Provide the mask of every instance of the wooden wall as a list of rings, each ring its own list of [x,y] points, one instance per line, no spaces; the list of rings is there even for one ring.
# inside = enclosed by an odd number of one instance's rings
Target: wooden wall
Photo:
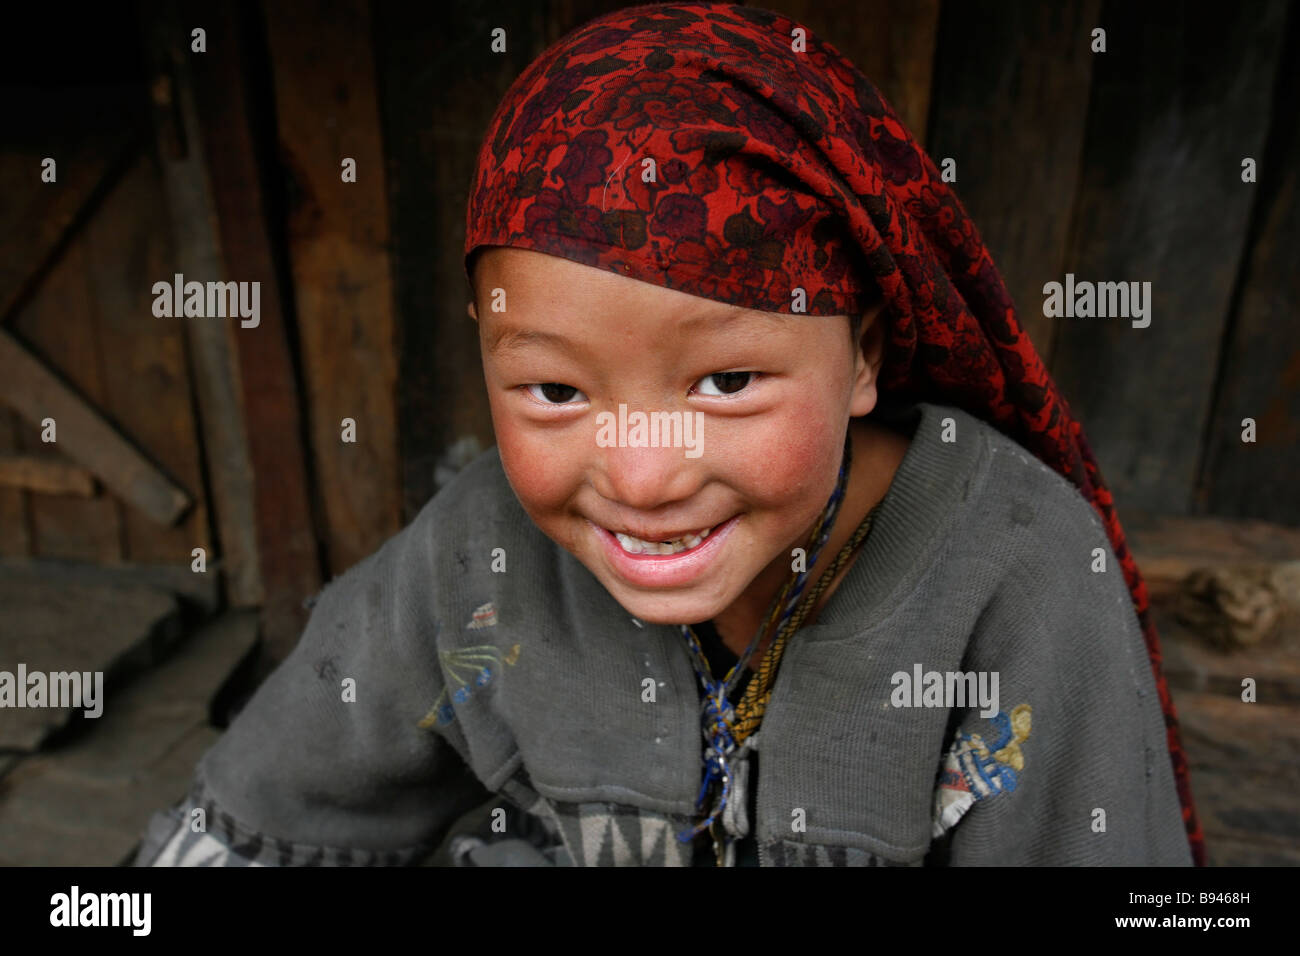
[[[4,357],[0,374],[0,452],[9,463],[26,462],[29,469],[0,487],[0,555],[92,561],[102,565],[189,563],[193,547],[211,548],[201,449],[193,409],[183,326],[158,323],[150,313],[152,283],[175,271],[159,165],[151,146],[147,110],[135,78],[111,66],[101,75],[49,70],[28,76],[43,85],[9,86],[0,170],[7,188],[0,209],[0,336]],[[87,480],[79,491],[52,493],[36,475],[44,466],[72,468]],[[65,54],[77,61],[93,44],[73,37]],[[130,54],[133,37],[103,24],[100,40],[119,36]],[[54,443],[43,441],[40,423],[47,414],[55,420]],[[55,159],[53,182],[41,182],[43,159]]]
[[[1228,9],[1208,3],[1155,2],[1139,4],[1074,0],[1059,4],[945,4],[930,118],[933,154],[961,156],[959,189],[1012,291],[1021,317],[1084,428],[1121,508],[1256,517],[1291,523],[1300,522],[1300,499],[1279,486],[1297,463],[1297,391],[1280,389],[1286,364],[1300,354],[1297,325],[1283,309],[1284,289],[1294,289],[1297,257],[1277,249],[1277,233],[1295,220],[1294,159],[1274,140],[1294,133],[1297,18],[1281,1]],[[1068,273],[1081,280],[1151,281],[1151,325],[1139,329],[1120,319],[1044,318],[1042,285]],[[1250,416],[1259,422],[1258,444],[1242,444],[1241,421]],[[1094,27],[1106,29],[1107,51],[1092,54],[1087,43]],[[1248,156],[1258,161],[1258,183],[1243,183],[1241,163]],[[1266,220],[1265,248],[1251,238]]]
[[[74,45],[81,71],[47,71],[23,86],[0,147],[0,171],[11,184],[0,204],[0,332],[90,408],[148,463],[159,490],[186,496],[184,516],[168,524],[102,484],[91,498],[0,484],[0,555],[188,565],[192,546],[215,553],[231,604],[260,606],[276,654],[293,645],[304,617],[302,598],[373,551],[416,513],[454,466],[494,441],[461,261],[467,191],[487,121],[511,81],[549,42],[619,3],[584,0],[462,2],[444,5],[358,0],[230,5],[142,0],[132,19],[103,12],[85,29],[120,38],[110,55]],[[1200,2],[873,0],[861,3],[770,0],[855,59],[936,158],[957,161],[957,189],[993,252],[1028,330],[1084,427],[1121,508],[1300,522],[1300,501],[1285,481],[1300,466],[1300,273],[1299,14],[1280,0],[1240,8]],[[174,273],[263,283],[259,328],[152,316],[150,286]],[[1154,303],[1149,329],[1122,320],[1045,318],[1042,285],[1070,273],[1084,280],[1151,281]],[[57,456],[11,400],[0,411],[0,455]],[[40,157],[59,155],[58,186],[39,182]],[[489,31],[507,29],[507,53],[489,52]],[[1258,422],[1257,444],[1239,441],[1244,417]],[[1241,182],[1242,158],[1257,160],[1258,182]],[[1094,27],[1106,29],[1106,53],[1089,50]],[[206,52],[191,50],[192,28],[206,29]],[[356,160],[356,183],[341,180],[343,159]],[[355,422],[356,441],[342,441],[343,419]]]

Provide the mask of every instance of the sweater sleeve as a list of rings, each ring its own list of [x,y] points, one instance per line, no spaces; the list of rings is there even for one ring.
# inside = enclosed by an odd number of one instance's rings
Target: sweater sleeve
[[[319,595],[296,648],[264,682],[215,745],[200,759],[189,795],[182,804],[153,816],[136,859],[137,865],[261,865],[411,864],[431,854],[456,819],[490,796],[445,737],[418,726],[443,688],[429,588],[437,586],[433,501],[412,524],[330,584]]]
[[[956,730],[940,763],[934,811],[936,840],[929,862],[956,865],[1191,865],[1191,856],[1183,824],[1154,677],[1129,591],[1100,524],[1077,516],[1055,527],[1013,560],[968,645],[966,668],[988,674],[998,700],[993,706],[968,708],[955,714]],[[1098,569],[1097,547],[1105,553],[1105,571]]]

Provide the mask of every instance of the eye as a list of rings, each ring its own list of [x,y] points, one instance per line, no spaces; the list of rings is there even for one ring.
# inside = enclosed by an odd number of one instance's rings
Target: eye
[[[542,404],[561,406],[573,403],[568,400],[577,395],[583,395],[577,388],[559,383],[542,383],[523,386],[532,396]]]
[[[700,394],[715,396],[722,396],[735,394],[745,389],[751,382],[750,376],[757,376],[758,372],[750,371],[733,371],[729,372],[714,373],[701,379],[699,384],[709,383],[719,390],[711,392],[705,389],[700,389]]]

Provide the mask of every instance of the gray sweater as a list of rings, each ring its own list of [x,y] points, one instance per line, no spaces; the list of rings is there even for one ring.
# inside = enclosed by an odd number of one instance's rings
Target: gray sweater
[[[753,836],[761,865],[1190,864],[1154,680],[1128,589],[1100,520],[1077,488],[991,426],[956,408],[923,403],[903,413],[895,425],[914,435],[859,556],[815,623],[798,631],[785,653],[757,741],[762,771],[747,784],[756,812],[730,820],[733,833]],[[153,865],[410,863],[424,859],[465,811],[496,798],[493,827],[464,844],[466,861],[587,865],[690,865],[692,847],[675,836],[690,825],[702,776],[699,686],[678,628],[634,621],[579,561],[543,534],[522,511],[493,449],[481,455],[426,505],[411,524],[320,592],[302,640],[200,762],[187,801],[154,816],[136,862]],[[955,441],[942,441],[943,421],[956,422]]]

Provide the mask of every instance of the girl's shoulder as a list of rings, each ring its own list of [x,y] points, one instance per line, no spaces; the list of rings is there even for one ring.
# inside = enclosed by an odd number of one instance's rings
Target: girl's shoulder
[[[1079,487],[1014,439],[987,422],[968,416],[984,445],[985,473],[975,510],[990,524],[1004,528],[1023,540],[1040,539],[1050,544],[1063,541],[1092,540],[1109,548],[1109,540],[1098,512]]]

